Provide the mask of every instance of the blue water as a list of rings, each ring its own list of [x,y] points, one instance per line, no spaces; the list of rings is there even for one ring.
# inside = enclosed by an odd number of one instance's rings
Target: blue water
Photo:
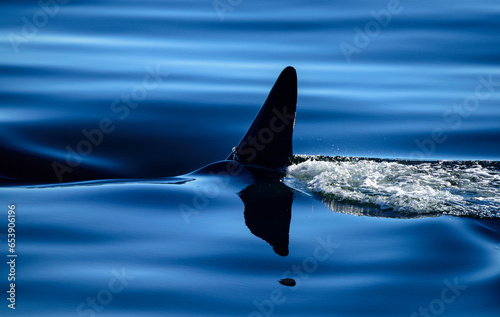
[[[294,140],[295,154],[452,161],[465,160],[500,161],[500,66],[500,7],[496,1],[358,1],[354,2],[308,1],[271,2],[267,1],[61,1],[55,6],[42,6],[36,1],[3,1],[0,25],[0,134],[0,201],[3,256],[6,260],[7,205],[16,204],[17,298],[15,313],[2,299],[0,314],[27,316],[159,316],[423,316],[420,306],[432,316],[497,316],[500,310],[500,223],[491,213],[483,218],[450,216],[424,208],[408,219],[358,211],[360,201],[344,202],[336,196],[326,201],[305,189],[293,193],[288,256],[282,257],[248,229],[240,193],[248,184],[236,184],[221,189],[199,212],[186,220],[180,205],[193,203],[197,190],[214,186],[204,178],[182,184],[129,180],[136,178],[161,178],[188,173],[202,166],[227,157],[247,129],[281,70],[291,64],[298,72],[298,101]],[[493,214],[498,211],[498,179],[493,179],[486,189]],[[335,246],[326,258],[314,256],[318,243],[330,239]],[[58,187],[44,185],[97,179],[119,179],[114,181]],[[0,265],[0,287],[7,292],[8,265]],[[78,305],[101,295],[99,308]],[[296,279],[295,287],[280,285],[283,275]],[[110,284],[118,273],[127,276],[123,284]],[[285,274],[293,266],[301,268],[303,273]]]

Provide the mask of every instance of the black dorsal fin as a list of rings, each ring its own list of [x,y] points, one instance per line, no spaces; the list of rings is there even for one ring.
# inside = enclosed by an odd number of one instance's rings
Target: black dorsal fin
[[[295,68],[288,66],[281,73],[270,92],[264,104],[257,115],[249,129],[237,147],[233,148],[233,153],[226,159],[231,160],[236,160],[243,164],[251,164],[273,169],[285,167],[290,164],[290,158],[292,155],[292,137],[295,120],[297,96],[297,78]]]

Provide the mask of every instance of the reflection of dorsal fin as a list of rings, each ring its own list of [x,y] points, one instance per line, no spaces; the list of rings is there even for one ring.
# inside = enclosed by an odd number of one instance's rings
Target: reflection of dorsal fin
[[[268,168],[281,168],[290,164],[289,158],[292,156],[292,136],[295,119],[297,96],[297,78],[295,69],[289,66],[283,70],[270,92],[264,104],[254,120],[251,126],[237,147],[233,149],[233,153],[227,158],[230,160],[236,160],[244,164],[248,164],[257,165]]]
[[[266,183],[255,183],[247,187],[238,193],[245,206],[244,215],[246,224],[250,231],[256,236],[266,241],[272,246],[275,253],[281,256],[287,256],[289,252],[288,248],[289,244],[289,231],[291,219],[291,210],[294,197],[291,189],[282,183],[278,182],[270,182]]]

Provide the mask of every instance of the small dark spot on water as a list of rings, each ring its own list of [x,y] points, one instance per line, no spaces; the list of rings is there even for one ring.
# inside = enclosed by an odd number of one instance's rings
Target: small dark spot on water
[[[296,283],[294,279],[290,278],[284,278],[286,279],[282,279],[278,282],[283,285],[292,287],[296,285]]]

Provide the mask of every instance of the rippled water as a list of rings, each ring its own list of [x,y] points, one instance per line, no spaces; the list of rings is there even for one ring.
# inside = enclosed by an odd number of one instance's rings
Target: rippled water
[[[1,315],[100,316],[421,316],[426,308],[432,316],[498,316],[500,241],[498,214],[498,163],[500,159],[500,81],[499,54],[500,8],[496,1],[309,1],[270,2],[266,1],[58,1],[57,5],[31,1],[3,1],[0,25],[0,135],[0,198],[2,243],[6,243],[8,203],[17,205],[17,310],[11,312],[5,299],[0,306]],[[293,165],[285,185],[266,185],[243,181],[228,183],[206,177],[164,178],[187,173],[227,156],[249,126],[280,71],[289,64],[297,69],[299,86],[294,154],[353,157]],[[8,265],[0,265],[0,288],[7,292]],[[295,287],[279,284],[281,278],[295,278]],[[416,165],[406,160],[440,160]],[[355,157],[382,158],[361,161]],[[272,192],[271,198],[255,193]],[[97,298],[94,307],[86,299]]]

